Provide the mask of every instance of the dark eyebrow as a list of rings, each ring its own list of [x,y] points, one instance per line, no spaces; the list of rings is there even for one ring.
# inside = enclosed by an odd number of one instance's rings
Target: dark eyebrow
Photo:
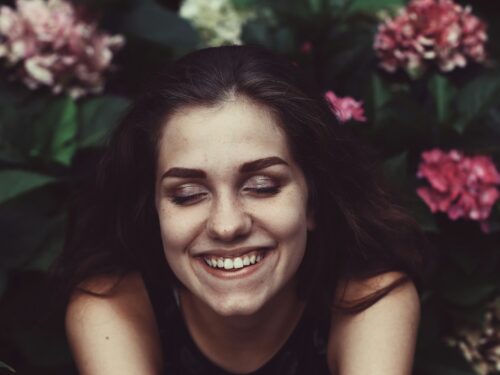
[[[253,172],[269,167],[273,165],[280,164],[289,165],[284,160],[278,157],[274,156],[272,157],[271,157],[260,159],[253,161],[244,163],[240,168],[239,171],[241,173],[248,173]]]
[[[206,174],[203,170],[197,169],[182,168],[178,167],[175,167],[168,170],[162,175],[161,179],[163,179],[167,177],[190,178],[196,178],[201,179],[206,178]]]
[[[280,164],[289,165],[284,160],[278,157],[268,157],[249,162],[244,163],[239,169],[239,173],[249,173],[253,172],[269,167],[273,165]],[[206,174],[203,170],[199,169],[182,168],[178,167],[173,167],[168,170],[162,175],[161,179],[168,177],[189,178],[193,178],[202,179],[206,178]]]

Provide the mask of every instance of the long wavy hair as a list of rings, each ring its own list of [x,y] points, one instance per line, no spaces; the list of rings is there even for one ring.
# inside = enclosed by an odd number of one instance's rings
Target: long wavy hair
[[[309,203],[315,215],[316,229],[308,234],[306,253],[298,272],[298,295],[320,311],[328,311],[333,307],[349,313],[356,313],[370,306],[392,290],[410,279],[420,288],[426,257],[427,240],[417,224],[391,197],[381,178],[377,153],[354,134],[348,125],[339,124],[319,90],[298,67],[283,57],[257,46],[225,46],[199,50],[189,54],[157,73],[138,96],[111,135],[106,148],[95,170],[95,175],[75,197],[72,207],[65,246],[53,269],[53,275],[66,300],[75,289],[82,288],[82,282],[97,275],[108,274],[122,276],[134,271],[141,271],[160,284],[176,283],[176,279],[165,260],[157,214],[154,203],[155,173],[157,160],[159,135],[163,126],[176,111],[189,106],[217,106],[235,95],[247,98],[271,110],[286,134],[291,153],[305,175],[309,193]],[[347,305],[334,298],[341,280],[365,279],[388,271],[401,271],[406,276],[352,304]]]

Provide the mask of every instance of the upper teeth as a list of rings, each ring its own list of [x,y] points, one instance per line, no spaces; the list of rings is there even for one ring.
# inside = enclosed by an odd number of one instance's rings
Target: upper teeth
[[[240,257],[231,258],[227,258],[216,256],[205,256],[204,260],[207,264],[213,268],[230,269],[237,269],[242,268],[246,266],[252,265],[260,262],[263,257],[262,253],[253,253]]]

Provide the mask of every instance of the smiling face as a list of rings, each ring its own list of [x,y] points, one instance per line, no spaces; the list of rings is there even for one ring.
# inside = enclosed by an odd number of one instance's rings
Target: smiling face
[[[240,98],[215,107],[191,107],[176,113],[165,126],[159,144],[158,165],[156,187],[156,204],[166,259],[173,272],[192,295],[212,308],[217,313],[224,316],[253,314],[276,296],[278,292],[291,285],[305,253],[307,231],[315,225],[307,210],[307,188],[303,173],[293,160],[283,131],[265,108]]]

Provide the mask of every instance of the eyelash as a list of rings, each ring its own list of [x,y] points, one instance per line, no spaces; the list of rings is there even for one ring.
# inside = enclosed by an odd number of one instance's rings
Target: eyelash
[[[207,194],[204,191],[203,193],[199,193],[191,195],[185,196],[172,196],[168,198],[175,204],[179,205],[183,205],[192,201]],[[281,190],[280,186],[274,185],[276,186],[272,186],[257,188],[245,188],[246,191],[250,191],[260,195],[260,194],[265,195],[274,195],[278,194]]]
[[[206,194],[207,193],[198,193],[196,194],[195,194],[187,196],[172,196],[169,198],[173,203],[178,205],[182,205],[189,202],[198,197],[200,197]]]

